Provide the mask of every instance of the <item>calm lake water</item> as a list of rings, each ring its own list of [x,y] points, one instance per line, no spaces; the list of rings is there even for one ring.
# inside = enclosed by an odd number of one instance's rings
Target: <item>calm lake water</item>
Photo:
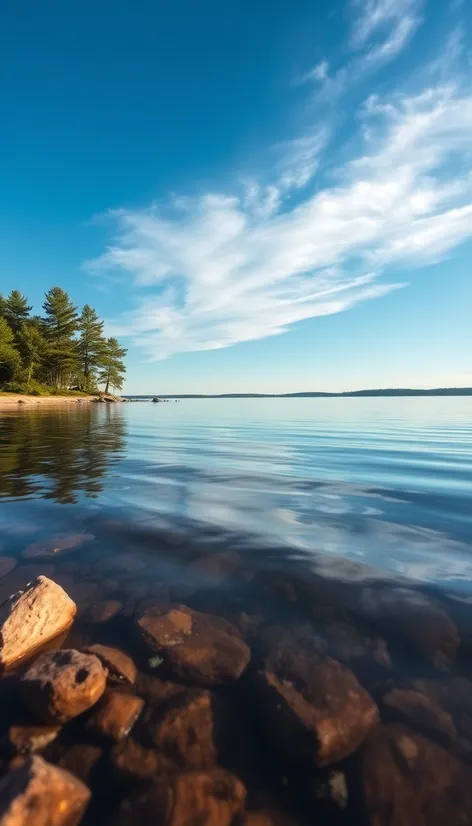
[[[51,645],[76,650],[43,655],[66,669],[70,656],[87,658],[90,645],[114,647],[108,688],[98,703],[40,741],[33,698],[42,685],[35,677],[23,698],[25,665],[0,679],[0,776],[9,770],[11,756],[40,746],[47,761],[72,771],[88,784],[93,796],[80,826],[394,826],[439,826],[472,822],[472,398],[192,400],[104,405],[77,403],[60,410],[28,407],[0,414],[0,603],[43,574],[64,588],[79,610],[71,628]],[[80,686],[90,673],[83,666],[74,681]]]
[[[144,402],[112,407],[78,405],[70,410],[25,409],[18,413],[3,413],[0,419],[0,532],[8,552],[19,550],[27,542],[70,529],[70,524],[94,526],[106,518],[121,520],[120,542],[128,532],[135,543],[169,538],[206,547],[230,546],[258,555],[276,553],[296,562],[320,554],[354,560],[386,572],[472,592],[472,398],[294,399],[190,400],[157,405]]]

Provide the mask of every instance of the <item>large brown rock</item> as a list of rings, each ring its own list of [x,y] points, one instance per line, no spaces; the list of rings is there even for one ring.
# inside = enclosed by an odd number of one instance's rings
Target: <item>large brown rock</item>
[[[211,692],[204,690],[192,690],[177,695],[166,704],[151,711],[146,722],[147,734],[157,750],[177,765],[186,768],[208,768],[216,763],[221,735],[222,709]]]
[[[98,657],[104,666],[108,671],[108,678],[109,682],[124,683],[132,685],[136,682],[137,670],[136,665],[130,657],[122,651],[116,648],[107,646],[100,644],[94,644],[83,649],[85,653],[93,654]]]
[[[46,643],[66,630],[72,623],[76,613],[76,605],[59,585],[44,576],[39,576],[36,581],[30,584],[24,592],[19,592],[8,599],[0,608],[0,666],[7,668],[32,653]]]
[[[235,628],[222,618],[194,611],[186,606],[179,605],[170,607],[155,606],[145,611],[136,621],[143,639],[149,650],[151,655],[159,655],[172,675],[202,685],[213,685],[229,683],[238,679],[248,664],[250,657],[250,651]]]
[[[221,769],[216,769],[207,772],[193,771],[172,775],[164,775],[156,779],[156,783],[152,789],[123,802],[118,822],[120,826],[131,826],[137,823],[141,826],[196,826],[230,826],[235,815],[243,809],[246,795],[244,786],[235,776]]]
[[[371,697],[360,685],[354,673],[336,661],[313,652],[282,649],[266,658],[265,667],[250,678],[249,686],[261,720],[265,723],[268,734],[286,759],[312,766],[322,767],[336,763],[353,753],[378,721],[378,709]]]
[[[24,765],[10,771],[0,782],[0,826],[76,826],[81,819],[90,798],[90,791],[82,782],[65,770],[49,764],[37,755],[25,760]]]
[[[93,706],[101,698],[106,686],[107,672],[100,661],[95,655],[82,653],[73,649],[42,654],[21,679],[21,688],[25,703],[32,713],[40,720],[47,723],[64,722],[75,717]]]
[[[439,745],[400,724],[392,724],[378,727],[367,740],[360,756],[362,786],[367,823],[371,826],[443,826],[447,824],[468,824],[472,822],[472,771]]]
[[[87,723],[87,729],[113,741],[118,742],[128,735],[140,715],[145,702],[139,697],[117,691],[109,691],[97,705]]]

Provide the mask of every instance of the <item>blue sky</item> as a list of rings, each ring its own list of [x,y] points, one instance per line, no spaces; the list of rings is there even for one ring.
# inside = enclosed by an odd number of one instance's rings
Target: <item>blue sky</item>
[[[78,305],[89,301],[106,320],[107,328],[128,346],[128,392],[201,392],[286,391],[397,386],[472,385],[472,17],[470,0],[345,0],[328,4],[281,0],[200,0],[118,0],[4,0],[0,13],[0,291],[21,288],[39,309],[44,291],[55,283],[67,288]]]

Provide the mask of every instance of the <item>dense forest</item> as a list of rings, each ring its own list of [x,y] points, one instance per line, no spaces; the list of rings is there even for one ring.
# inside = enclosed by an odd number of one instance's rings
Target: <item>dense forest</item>
[[[15,289],[6,297],[0,296],[0,390],[41,395],[49,393],[67,393],[73,389],[94,394],[101,387],[106,392],[122,389],[126,369],[124,361],[127,352],[114,337],[106,338],[103,333],[104,322],[100,320],[95,310],[86,303],[80,313],[66,292],[59,287],[53,287],[46,293],[43,305],[44,315],[31,315],[32,308],[23,294]]]

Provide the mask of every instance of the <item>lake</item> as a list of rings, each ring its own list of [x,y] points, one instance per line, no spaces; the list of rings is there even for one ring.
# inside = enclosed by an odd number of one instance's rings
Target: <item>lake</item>
[[[7,413],[0,420],[0,524],[4,542],[19,550],[27,535],[37,538],[68,529],[69,523],[84,524],[118,516],[135,541],[172,533],[190,543],[238,545],[260,554],[273,547],[285,548],[287,560],[322,553],[355,560],[392,573],[472,591],[472,398],[300,399],[187,400],[165,404],[136,403],[115,407],[77,405],[73,410],[26,410],[18,415]]]
[[[0,553],[19,562],[0,579],[2,600],[42,572],[63,587],[79,607],[78,619],[64,644],[78,649],[96,643],[119,646],[137,661],[139,676],[134,691],[153,706],[165,680],[212,690],[238,714],[238,736],[218,761],[245,782],[248,812],[274,811],[296,823],[333,823],[411,826],[400,804],[398,818],[378,815],[393,790],[358,776],[385,764],[384,776],[393,776],[391,739],[409,737],[425,768],[401,781],[429,799],[445,754],[454,771],[446,784],[453,795],[457,778],[472,788],[472,694],[470,646],[472,638],[472,398],[436,398],[208,399],[101,405],[78,403],[62,409],[42,407],[0,412]],[[230,621],[252,657],[244,675],[201,676],[159,646],[149,649],[149,633],[136,634],[136,618],[171,602]],[[80,773],[70,755],[71,745],[98,749],[106,767],[99,783],[89,779],[94,797],[86,822],[115,823],[148,822],[134,791],[103,795],[103,777],[139,779],[142,754],[118,758],[77,727],[48,749],[49,759]],[[338,690],[336,724],[324,756],[318,717],[310,721],[299,703],[321,703],[323,721]],[[347,671],[375,705],[383,724],[367,737],[369,709],[348,683]],[[423,820],[409,804],[412,826],[440,826],[442,802]],[[277,727],[273,692],[297,694],[281,698],[292,710]],[[327,670],[323,700],[311,685],[314,664]],[[472,817],[472,800],[455,798],[451,818]],[[284,826],[289,820],[250,820],[243,826]],[[204,624],[199,634],[209,647],[217,631]],[[179,740],[179,762],[199,769],[198,760],[188,759]],[[260,734],[253,704],[268,717]],[[268,670],[280,680],[276,688],[263,677]],[[342,669],[334,680],[329,659]],[[146,724],[143,742],[149,746],[149,718]],[[345,730],[358,719],[350,741]],[[240,759],[250,749],[255,761]],[[230,823],[224,814],[215,825]]]

